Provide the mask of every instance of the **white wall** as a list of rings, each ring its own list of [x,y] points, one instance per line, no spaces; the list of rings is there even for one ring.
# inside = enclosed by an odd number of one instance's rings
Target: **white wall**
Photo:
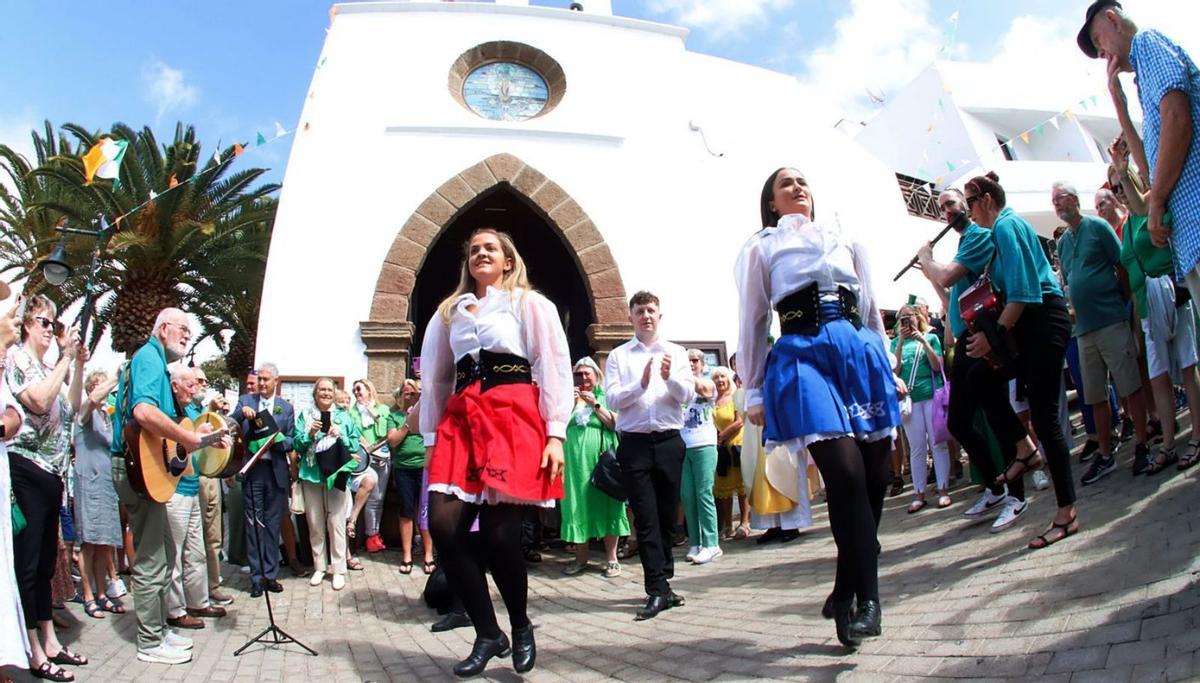
[[[258,341],[258,360],[275,360],[284,374],[363,376],[367,367],[357,325],[367,319],[381,263],[396,234],[418,205],[446,179],[495,153],[510,152],[556,181],[587,212],[605,238],[620,269],[627,294],[646,287],[664,300],[664,334],[675,339],[722,340],[736,349],[737,302],[731,269],[742,244],[759,226],[758,197],[764,179],[778,166],[794,165],[810,175],[818,218],[838,216],[847,230],[859,235],[871,250],[881,303],[892,308],[925,281],[886,286],[920,243],[937,231],[926,222],[914,229],[891,170],[824,122],[811,121],[792,77],[686,52],[682,30],[616,18],[535,8],[412,3],[402,5],[340,6],[303,112],[286,173],[267,271]],[[477,43],[508,39],[534,45],[559,61],[566,75],[567,93],[555,111],[524,123],[494,123],[466,111],[447,93],[447,72],[457,56]],[[701,125],[714,157],[690,123]]]

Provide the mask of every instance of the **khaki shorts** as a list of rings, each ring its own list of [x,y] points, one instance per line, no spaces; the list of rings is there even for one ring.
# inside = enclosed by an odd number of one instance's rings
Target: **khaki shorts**
[[[1141,388],[1141,378],[1137,360],[1138,347],[1127,321],[1122,321],[1077,337],[1084,397],[1085,404],[1092,405],[1107,401],[1107,380],[1110,373],[1119,396],[1124,398]]]

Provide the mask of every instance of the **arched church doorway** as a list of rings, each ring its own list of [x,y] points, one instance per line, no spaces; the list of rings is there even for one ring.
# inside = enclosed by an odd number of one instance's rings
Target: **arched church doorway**
[[[490,156],[443,182],[404,222],[382,262],[368,319],[359,324],[371,379],[381,391],[391,391],[409,374],[411,359],[418,355],[424,329],[440,302],[457,285],[462,245],[473,229],[487,224],[511,233],[527,264],[532,284],[557,303],[574,359],[591,352],[602,366],[610,349],[631,337],[624,284],[618,267],[601,232],[584,210],[562,187],[514,155],[504,153]]]
[[[556,304],[568,340],[573,360],[593,352],[586,332],[594,321],[592,307],[585,280],[562,237],[545,214],[506,183],[500,183],[477,197],[454,217],[430,246],[425,261],[417,275],[409,308],[414,327],[413,354],[419,355],[426,326],[442,300],[454,291],[460,275],[463,246],[475,230],[482,227],[492,227],[509,234],[525,262],[532,286]]]

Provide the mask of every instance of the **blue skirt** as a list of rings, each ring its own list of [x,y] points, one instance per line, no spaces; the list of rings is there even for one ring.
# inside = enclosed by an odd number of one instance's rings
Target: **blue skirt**
[[[788,444],[796,448],[823,440],[850,436],[858,440],[873,441],[894,436],[900,415],[891,364],[879,334],[865,327],[857,329],[847,320],[836,320],[823,326],[815,336],[784,335],[776,342],[769,355],[764,381],[766,423],[764,435],[768,444]]]

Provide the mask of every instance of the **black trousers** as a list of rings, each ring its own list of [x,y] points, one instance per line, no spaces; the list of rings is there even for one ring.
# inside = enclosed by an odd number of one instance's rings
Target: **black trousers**
[[[617,457],[629,496],[629,505],[633,512],[640,557],[644,573],[645,590],[648,595],[668,596],[670,589],[669,580],[674,576],[674,563],[672,551],[672,537],[680,495],[680,479],[686,446],[676,429],[662,432],[642,433],[622,432],[617,451]]]
[[[10,451],[9,458],[12,491],[27,522],[26,528],[13,538],[15,571],[26,627],[33,630],[39,622],[49,622],[52,617],[52,601],[51,584],[56,568],[59,528],[59,509],[62,501],[63,483],[59,477],[44,470],[22,455]]]
[[[1045,453],[1059,508],[1072,505],[1076,499],[1071,471],[1069,446],[1059,420],[1065,352],[1071,336],[1071,323],[1063,296],[1047,296],[1041,305],[1027,306],[1014,328],[1020,352],[1017,363],[1017,379],[1026,386],[1032,425]]]
[[[1004,487],[994,483],[1000,473],[995,466],[985,437],[974,429],[973,424],[977,411],[982,410],[999,443],[1006,468],[1016,456],[1016,444],[1027,433],[1013,410],[1009,398],[1008,386],[1010,377],[991,368],[985,360],[968,357],[967,351],[969,334],[965,334],[956,341],[953,363],[951,367],[951,391],[947,424],[952,434],[967,451],[968,456],[993,494],[1000,494]],[[1009,483],[1009,494],[1021,501],[1025,498],[1023,480]]]

